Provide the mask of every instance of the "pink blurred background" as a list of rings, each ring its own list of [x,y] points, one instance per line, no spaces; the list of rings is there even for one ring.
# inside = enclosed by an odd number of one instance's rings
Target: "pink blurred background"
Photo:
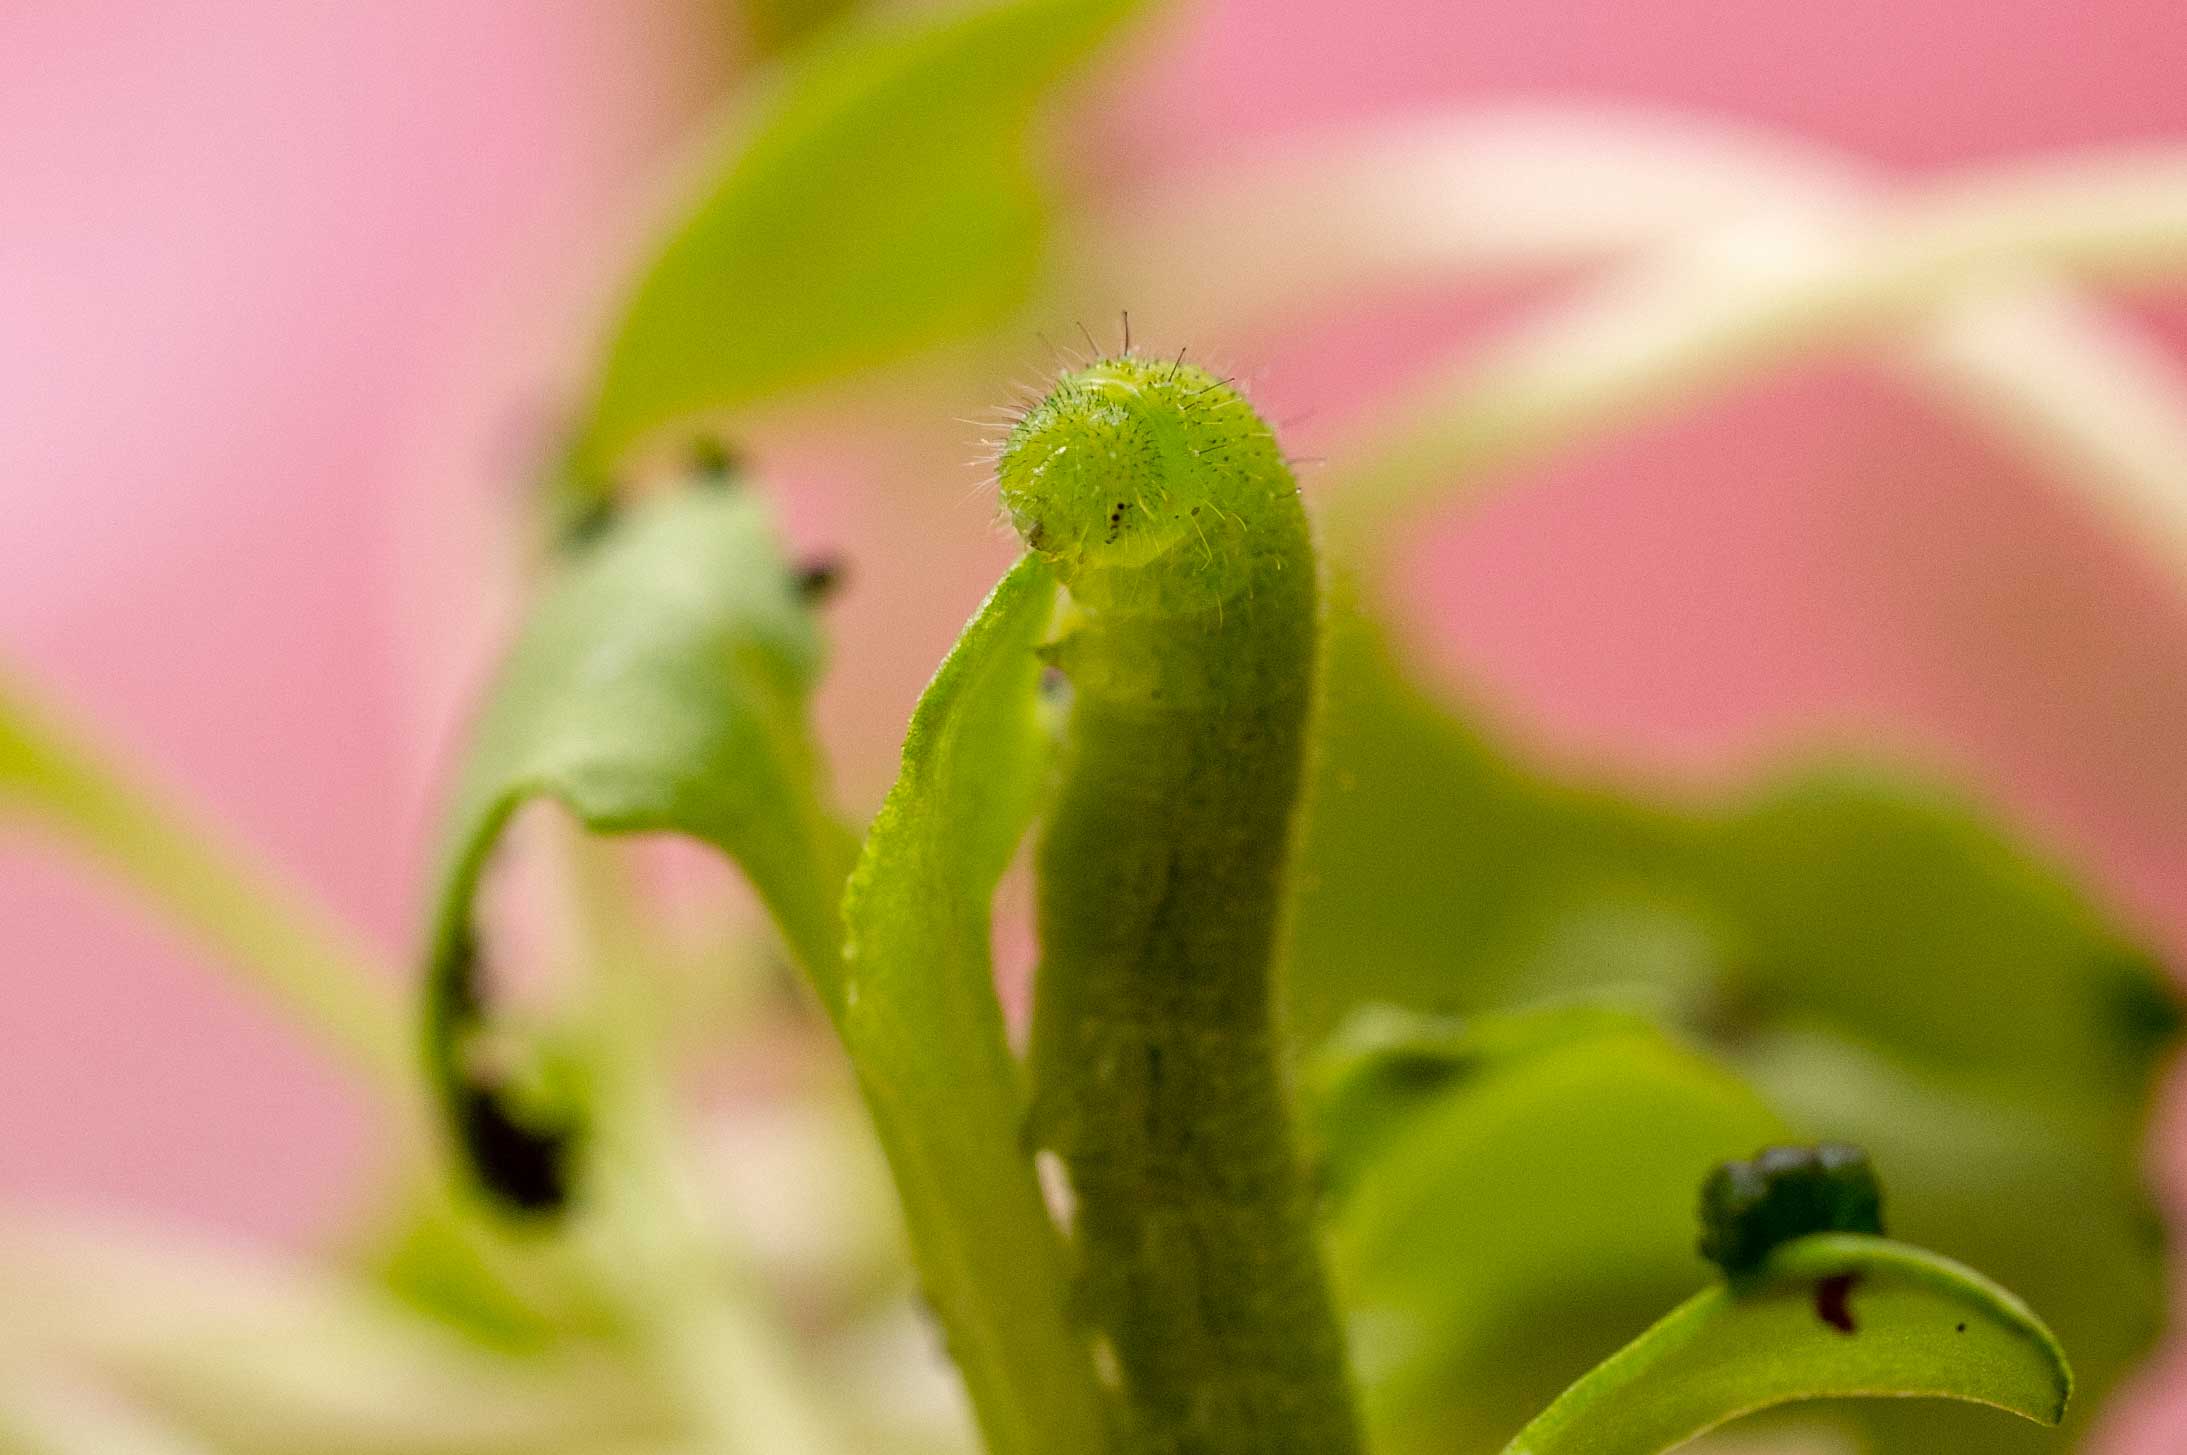
[[[368,6],[32,4],[0,6],[0,490],[0,654],[316,891],[397,959],[410,943],[441,741],[495,634],[508,583],[491,523],[593,307],[620,220],[738,63],[715,6],[666,0],[393,0]],[[1782,745],[1878,736],[1981,787],[2187,964],[2187,593],[2041,478],[1924,402],[1843,361],[1812,366],[1557,461],[1436,537],[1426,601],[1460,679],[1553,747],[1632,768],[1721,775]],[[1961,165],[2114,140],[2187,137],[2187,10],[2170,1],[1850,0],[1806,7],[1731,0],[1548,4],[1540,0],[1200,0],[1132,62],[1117,132],[1152,165],[1179,164],[1309,124],[1517,100],[1686,108],[1787,129],[1914,179]],[[0,1030],[0,1196],[136,1209],[295,1242],[340,1229],[373,1142],[332,1073],[175,937],[26,843],[0,840],[0,946],[10,989]],[[838,627],[869,680],[844,777],[864,793],[919,681],[1000,555],[981,500],[965,503],[962,578],[944,592],[884,544],[916,481],[834,482],[844,462],[807,455],[782,462],[800,536],[846,547],[858,573]],[[1293,340],[1257,366],[1274,408],[1340,412],[1390,355],[1477,331],[1481,310],[1426,306]],[[2141,300],[2140,314],[2187,358],[2187,309]],[[969,480],[952,476],[916,501],[957,505]]]

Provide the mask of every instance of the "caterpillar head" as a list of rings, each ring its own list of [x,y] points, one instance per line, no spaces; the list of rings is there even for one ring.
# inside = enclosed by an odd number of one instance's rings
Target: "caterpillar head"
[[[1065,375],[1044,400],[1018,420],[1004,445],[998,469],[1002,502],[1027,546],[1048,559],[1076,598],[1090,606],[1123,611],[1179,611],[1216,604],[1244,588],[1272,550],[1284,548],[1303,527],[1294,482],[1271,432],[1229,383],[1193,365],[1126,354]]]

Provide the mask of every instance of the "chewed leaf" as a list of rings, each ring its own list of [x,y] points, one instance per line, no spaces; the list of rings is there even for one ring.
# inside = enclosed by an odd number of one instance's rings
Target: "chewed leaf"
[[[989,925],[994,889],[1033,814],[1048,762],[1047,733],[1039,719],[1040,642],[1056,595],[1053,575],[1039,559],[1027,556],[993,590],[925,691],[910,722],[899,776],[870,831],[845,897],[845,1034],[914,1230],[922,1282],[973,1394],[989,1447],[998,1452],[1082,1452],[1095,1444],[1102,1416],[1086,1348],[1064,1303],[1066,1258],[1021,1142],[1023,1095],[993,983]]]
[[[577,476],[592,482],[636,439],[682,414],[735,407],[779,390],[810,385],[995,325],[1020,303],[1033,282],[1042,228],[1041,195],[1026,156],[1028,123],[1041,96],[1137,5],[1137,0],[1011,0],[938,18],[858,17],[816,36],[787,63],[757,115],[740,117],[713,178],[636,283],[607,353],[577,449]]]
[[[1505,1455],[1657,1455],[1740,1416],[1792,1401],[1840,1397],[1931,1397],[1985,1404],[2052,1426],[2062,1419],[2072,1391],[2072,1375],[2053,1335],[2016,1297],[1963,1265],[1912,1246],[1868,1235],[1831,1233],[1801,1238],[1778,1247],[1753,1274],[1698,1294],[1570,1388],[1506,1447]]]
[[[709,484],[652,500],[611,521],[549,583],[505,662],[473,735],[440,874],[427,984],[428,1052],[439,1093],[479,1180],[510,1207],[546,1212],[564,1200],[569,1141],[578,1129],[529,1115],[465,1064],[466,1042],[488,1022],[480,986],[472,899],[500,832],[518,808],[537,797],[560,801],[592,833],[675,832],[709,843],[738,863],[831,1009],[840,993],[836,902],[850,853],[848,836],[826,811],[806,709],[822,657],[818,635],[761,498],[727,484]]]

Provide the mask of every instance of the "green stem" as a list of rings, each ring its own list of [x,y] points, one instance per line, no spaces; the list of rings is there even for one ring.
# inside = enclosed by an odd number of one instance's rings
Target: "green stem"
[[[659,947],[637,916],[641,895],[617,844],[574,832],[562,839],[566,905],[580,937],[580,960],[589,967],[591,1058],[595,1216],[581,1235],[596,1274],[619,1304],[640,1352],[707,1455],[833,1455],[842,1448],[795,1359],[795,1340],[773,1317],[737,1247],[708,1238],[678,1127]]]
[[[1032,1039],[1036,1134],[1065,1166],[1074,1199],[1079,1308],[1112,1352],[1123,1448],[1170,1455],[1343,1455],[1360,1447],[1339,1332],[1297,1163],[1277,1055],[1272,968],[1313,691],[1316,627],[1315,561],[1295,486],[1269,432],[1234,392],[1197,369],[1125,356],[1070,376],[1014,431],[1001,468],[1004,498],[1029,544],[1054,564],[1078,611],[1054,655],[1074,691],[1060,793],[1038,854],[1041,962]]]
[[[186,815],[117,765],[81,745],[82,735],[0,688],[0,810],[18,810],[80,849],[185,926],[392,1102],[417,1108],[413,1046],[393,982],[357,938],[267,866]]]

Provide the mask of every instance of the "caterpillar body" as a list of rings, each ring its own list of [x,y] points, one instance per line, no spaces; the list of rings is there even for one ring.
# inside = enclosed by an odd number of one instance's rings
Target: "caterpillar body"
[[[1294,480],[1271,432],[1227,382],[1187,364],[1126,354],[1068,374],[1012,430],[999,464],[1002,501],[1028,546],[1051,562],[1071,599],[1050,656],[1073,687],[1059,789],[1038,850],[1040,958],[1032,1033],[1033,1135],[1069,1173],[1080,1312],[1105,1347],[1123,1450],[1170,1455],[1350,1455],[1360,1447],[1343,1354],[1294,1147],[1278,1057],[1272,970],[1314,689],[1318,599],[1311,539]]]

